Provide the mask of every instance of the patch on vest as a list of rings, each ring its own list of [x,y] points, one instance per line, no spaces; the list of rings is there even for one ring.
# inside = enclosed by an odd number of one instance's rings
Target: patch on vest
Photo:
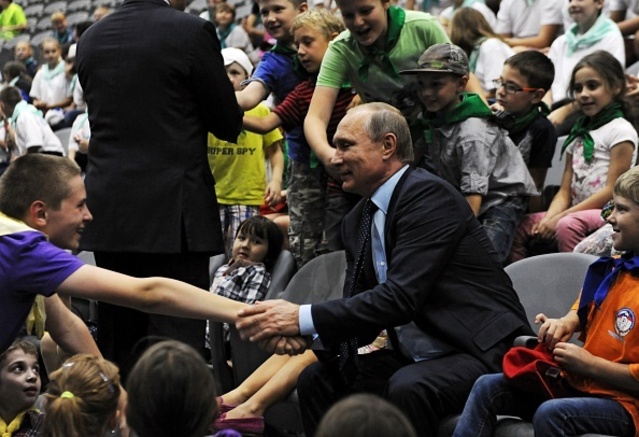
[[[633,329],[635,325],[636,317],[634,313],[631,309],[627,308],[621,308],[617,313],[615,317],[615,328],[616,332],[619,337],[624,337]]]

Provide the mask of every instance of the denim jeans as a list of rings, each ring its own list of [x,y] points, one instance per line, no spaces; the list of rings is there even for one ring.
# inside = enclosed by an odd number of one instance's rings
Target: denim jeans
[[[526,420],[532,420],[536,436],[543,437],[576,436],[587,433],[596,433],[619,436],[634,436],[634,425],[631,417],[625,409],[615,400],[593,397],[575,397],[545,400],[513,388],[501,374],[482,375],[475,383],[454,433],[452,437],[493,436],[497,423],[497,415],[509,415],[518,416]]]
[[[500,263],[504,265],[508,258],[515,233],[518,224],[521,216],[524,212],[527,198],[520,196],[514,196],[506,199],[501,203],[491,207],[483,214],[478,218],[485,230],[488,237],[496,251]]]

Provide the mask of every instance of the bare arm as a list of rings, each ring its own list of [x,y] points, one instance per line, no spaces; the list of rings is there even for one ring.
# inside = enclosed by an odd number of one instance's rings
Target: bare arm
[[[267,185],[265,196],[265,201],[268,205],[273,206],[280,202],[282,198],[281,194],[283,173],[284,169],[284,159],[281,145],[283,141],[277,141],[269,146],[266,150],[266,156],[269,161],[271,168],[271,179]]]
[[[326,132],[330,118],[336,102],[339,91],[339,89],[322,86],[316,86],[307,115],[304,122],[304,133],[308,143],[329,174],[339,181],[339,174],[330,162],[336,151],[329,144]]]
[[[639,382],[631,375],[628,364],[615,363],[601,357],[596,356],[574,344],[561,342],[556,345],[553,351],[553,355],[562,368],[566,369],[570,373],[587,377],[599,383],[632,395],[633,396],[639,396]]]
[[[281,126],[281,119],[276,113],[270,112],[266,117],[260,117],[248,115],[244,115],[243,121],[243,125],[246,130],[260,134],[266,134],[277,128]]]
[[[542,25],[537,36],[522,38],[506,38],[506,43],[512,47],[517,46],[523,46],[541,49],[549,47],[557,36],[560,29],[561,29],[561,25]]]
[[[165,278],[135,278],[86,264],[68,277],[59,287],[59,291],[75,297],[98,300],[147,312],[182,317],[201,319],[212,319],[224,322],[234,323],[239,310],[249,305],[222,297],[182,282]]]
[[[487,104],[486,95],[485,97],[484,92],[478,79],[474,73],[470,73],[468,82],[465,89],[468,92],[474,93],[478,94],[483,101]]]
[[[626,11],[610,11],[610,18],[615,22],[616,22],[620,30],[623,35],[631,35],[635,33],[639,28],[639,17],[634,17],[626,20]]]
[[[482,201],[482,195],[480,194],[469,194],[471,195],[466,195],[465,197],[475,216],[477,216],[481,207]]]
[[[261,102],[267,98],[270,92],[265,85],[258,81],[252,81],[243,89],[235,93],[239,105],[243,110],[247,111],[254,108]]]
[[[88,329],[81,319],[71,312],[63,303],[57,294],[45,299],[46,317],[46,328],[54,341],[65,351],[71,354],[86,353],[101,356],[100,352]]]
[[[542,192],[544,185],[545,179],[547,172],[547,168],[530,168],[529,171],[537,189],[540,192]],[[542,196],[531,196],[529,199],[529,206],[528,208],[529,212],[538,212],[543,211],[543,201]]]

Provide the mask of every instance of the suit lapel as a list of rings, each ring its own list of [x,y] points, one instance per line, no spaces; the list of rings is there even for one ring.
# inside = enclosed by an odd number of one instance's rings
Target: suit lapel
[[[414,169],[410,166],[404,173],[398,182],[392,194],[387,213],[384,228],[385,248],[387,265],[391,265],[391,257],[392,249],[394,246],[396,238],[396,230],[394,225],[392,225],[395,221],[394,217],[398,201],[407,179]]]

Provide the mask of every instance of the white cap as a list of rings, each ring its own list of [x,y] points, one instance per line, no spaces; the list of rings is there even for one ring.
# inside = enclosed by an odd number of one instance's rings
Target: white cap
[[[225,48],[221,50],[224,61],[224,65],[228,66],[235,62],[239,64],[247,73],[249,75],[251,75],[253,70],[253,65],[248,56],[245,52],[240,49],[236,48]]]

